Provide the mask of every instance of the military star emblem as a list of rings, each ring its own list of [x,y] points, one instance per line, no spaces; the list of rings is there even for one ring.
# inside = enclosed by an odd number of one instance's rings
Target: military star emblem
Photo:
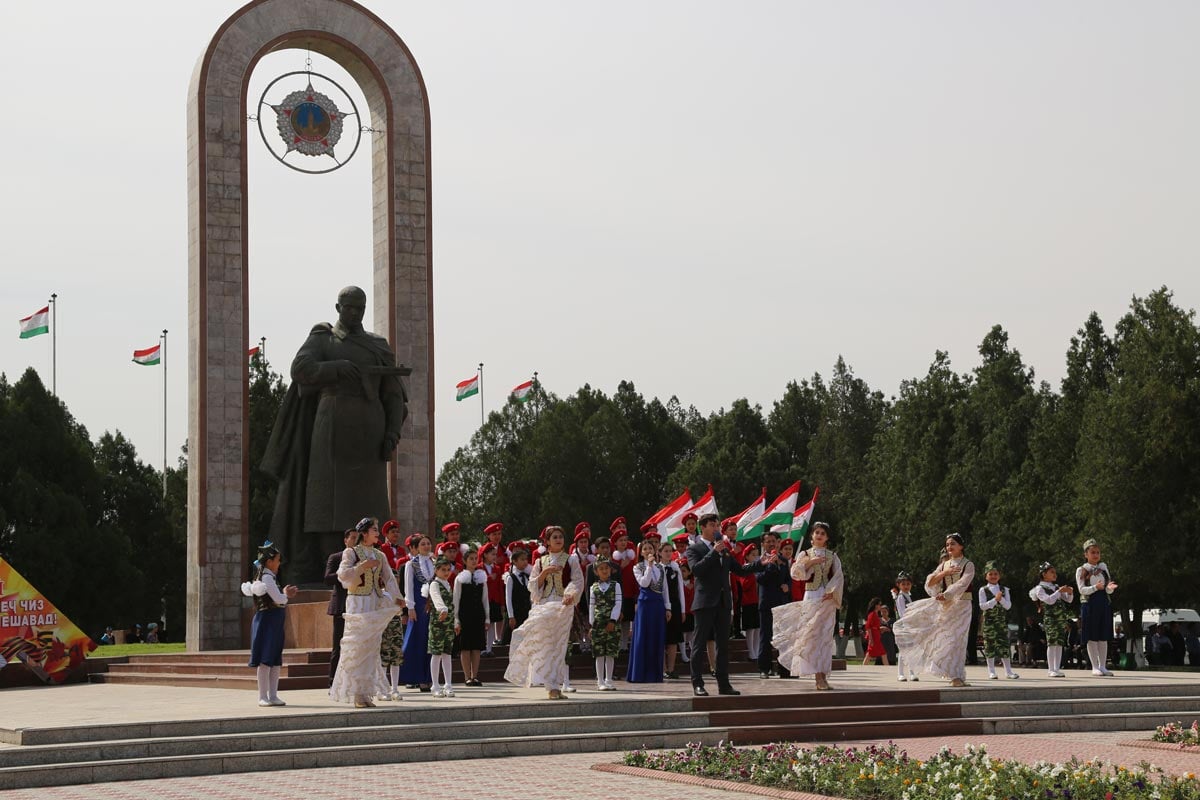
[[[286,96],[280,104],[271,106],[277,116],[277,128],[289,152],[294,150],[306,156],[333,155],[333,150],[342,135],[343,127],[343,118],[336,105],[328,96],[314,90],[310,82],[306,89],[295,91]]]

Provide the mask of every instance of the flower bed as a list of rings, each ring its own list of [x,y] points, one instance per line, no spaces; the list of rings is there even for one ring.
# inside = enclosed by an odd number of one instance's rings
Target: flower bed
[[[1171,776],[1145,762],[1131,769],[1098,761],[1026,764],[989,758],[984,747],[967,747],[962,755],[945,748],[926,761],[911,759],[893,743],[861,749],[842,749],[826,745],[808,750],[792,744],[777,744],[756,748],[738,748],[725,743],[714,747],[693,743],[683,750],[657,753],[638,750],[624,754],[625,765],[748,783],[780,789],[871,800],[1076,800],[1121,800],[1139,798],[1158,800],[1200,800],[1200,784],[1191,773],[1182,777]]]
[[[1190,727],[1184,727],[1178,722],[1157,727],[1152,739],[1157,742],[1176,743],[1183,747],[1191,747],[1200,746],[1200,722],[1194,720]]]

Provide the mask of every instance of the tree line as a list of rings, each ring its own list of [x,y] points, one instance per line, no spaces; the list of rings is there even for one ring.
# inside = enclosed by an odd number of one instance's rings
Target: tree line
[[[1192,545],[1200,531],[1200,334],[1193,311],[1180,308],[1166,287],[1133,301],[1110,333],[1093,312],[1067,346],[1065,376],[1057,388],[1038,381],[999,325],[986,332],[979,346],[980,366],[958,373],[945,352],[936,352],[926,373],[903,381],[894,396],[871,388],[839,357],[829,374],[789,381],[768,410],[740,398],[707,416],[675,399],[646,399],[626,380],[610,396],[587,385],[563,398],[536,386],[530,403],[511,402],[493,413],[437,476],[438,525],[453,519],[472,532],[495,520],[504,520],[509,536],[533,537],[545,524],[587,520],[599,531],[619,514],[636,526],[686,487],[697,498],[711,483],[724,516],[739,512],[767,486],[769,499],[798,479],[803,495],[820,485],[815,517],[829,522],[847,575],[852,613],[870,596],[884,594],[901,568],[919,577],[931,571],[946,533],[961,532],[977,568],[994,558],[1021,604],[1043,559],[1068,572],[1082,561],[1081,541],[1095,536],[1121,587],[1112,599],[1119,609],[1195,606],[1200,598],[1190,577],[1200,565]],[[165,618],[170,639],[183,637],[186,592],[186,457],[168,471],[165,497],[161,472],[139,460],[132,444],[117,430],[94,441],[31,368],[13,385],[0,374],[0,553],[88,633]],[[250,463],[259,464],[286,385],[262,356],[250,362]],[[272,479],[251,467],[250,530],[267,531],[276,489]]]
[[[767,486],[768,499],[796,480],[803,480],[802,495],[820,485],[815,517],[830,522],[847,577],[852,613],[871,595],[884,595],[901,568],[919,577],[932,571],[946,534],[960,531],[978,568],[995,559],[1023,605],[1042,561],[1055,563],[1065,580],[1082,561],[1081,542],[1095,536],[1122,587],[1112,600],[1122,610],[1194,606],[1200,597],[1190,577],[1199,565],[1193,544],[1200,532],[1200,334],[1192,311],[1180,308],[1166,287],[1134,299],[1111,333],[1092,312],[1066,347],[1066,375],[1057,388],[1036,379],[999,324],[986,332],[979,346],[980,364],[968,372],[956,372],[947,353],[937,351],[925,373],[903,381],[893,397],[871,388],[839,357],[829,374],[790,381],[768,410],[742,399],[706,416],[677,400],[646,399],[627,381],[611,396],[587,386],[564,398],[537,388],[533,402],[495,410],[472,438],[443,467],[437,479],[439,519],[457,519],[473,531],[498,518],[518,535],[533,535],[549,521],[568,524],[583,518],[601,529],[619,513],[641,522],[687,486],[696,498],[711,482],[722,514],[737,513]]]

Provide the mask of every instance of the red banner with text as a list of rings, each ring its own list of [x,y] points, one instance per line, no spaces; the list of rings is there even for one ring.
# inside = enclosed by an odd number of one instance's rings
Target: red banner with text
[[[45,683],[60,683],[66,680],[72,668],[82,663],[88,653],[96,648],[96,644],[78,628],[6,561],[0,557],[0,666],[14,660],[22,662]]]

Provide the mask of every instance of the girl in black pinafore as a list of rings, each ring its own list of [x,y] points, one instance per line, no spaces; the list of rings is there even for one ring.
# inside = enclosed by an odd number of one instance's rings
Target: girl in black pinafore
[[[477,567],[477,551],[473,550],[464,554],[464,569],[455,579],[453,591],[457,645],[465,679],[464,686],[481,687],[478,675],[481,653],[485,646],[486,630],[490,623],[490,610],[487,592],[487,572]]]

